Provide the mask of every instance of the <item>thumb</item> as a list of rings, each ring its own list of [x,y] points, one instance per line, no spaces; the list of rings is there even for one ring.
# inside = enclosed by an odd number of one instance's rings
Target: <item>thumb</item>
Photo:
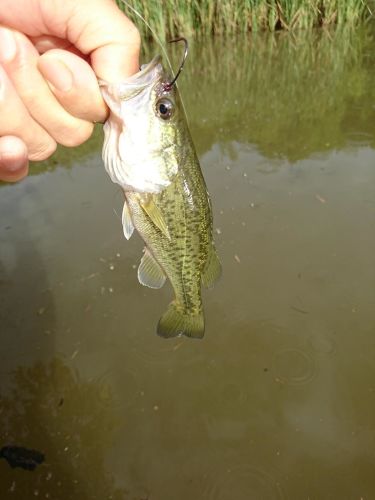
[[[69,20],[69,37],[76,47],[84,54],[89,54],[92,67],[98,78],[111,82],[119,81],[139,71],[140,34],[134,24],[122,13],[113,0],[82,0],[75,3],[75,8],[73,14]]]

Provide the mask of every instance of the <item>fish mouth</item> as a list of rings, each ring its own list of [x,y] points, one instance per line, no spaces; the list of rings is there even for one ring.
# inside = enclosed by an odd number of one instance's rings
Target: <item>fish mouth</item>
[[[131,76],[127,79],[127,83],[132,83],[138,80],[142,79],[152,71],[161,61],[161,56],[157,55],[147,64],[142,65],[140,71],[135,74]]]
[[[114,93],[120,100],[124,101],[132,98],[143,92],[148,87],[154,84],[160,79],[163,71],[161,64],[161,55],[156,55],[149,64],[142,65],[140,71],[121,81],[122,82],[113,83],[107,82],[103,80],[99,80],[99,86],[108,88],[110,93]]]

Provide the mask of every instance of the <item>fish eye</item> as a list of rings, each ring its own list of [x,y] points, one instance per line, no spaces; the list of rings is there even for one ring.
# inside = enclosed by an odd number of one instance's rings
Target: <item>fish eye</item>
[[[174,109],[174,105],[172,101],[166,98],[162,98],[157,101],[156,106],[156,111],[159,117],[163,119],[164,120],[168,120],[173,115]]]

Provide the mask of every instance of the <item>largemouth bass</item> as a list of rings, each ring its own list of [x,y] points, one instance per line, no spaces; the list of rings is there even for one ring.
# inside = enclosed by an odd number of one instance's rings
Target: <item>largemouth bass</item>
[[[133,76],[120,83],[100,82],[103,96],[110,109],[110,115],[104,126],[103,162],[112,181],[120,185],[125,195],[122,219],[124,235],[128,240],[136,228],[146,245],[138,270],[138,278],[141,284],[154,288],[161,288],[168,276],[175,293],[175,298],[159,321],[157,331],[160,336],[168,338],[183,335],[196,338],[203,337],[205,326],[201,294],[201,284],[209,288],[221,274],[221,266],[215,250],[212,233],[212,216],[210,200],[176,86],[171,84],[158,56]]]

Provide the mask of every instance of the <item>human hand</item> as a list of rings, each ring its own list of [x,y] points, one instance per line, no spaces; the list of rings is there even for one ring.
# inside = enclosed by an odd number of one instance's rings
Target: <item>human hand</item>
[[[90,138],[95,121],[104,121],[107,115],[107,108],[100,93],[97,78],[109,81],[118,81],[138,71],[140,40],[138,31],[128,18],[123,15],[112,0],[0,0],[1,7],[0,16],[0,180],[17,181],[28,174],[28,160],[43,160],[52,155],[58,143],[67,146],[77,146]]]

